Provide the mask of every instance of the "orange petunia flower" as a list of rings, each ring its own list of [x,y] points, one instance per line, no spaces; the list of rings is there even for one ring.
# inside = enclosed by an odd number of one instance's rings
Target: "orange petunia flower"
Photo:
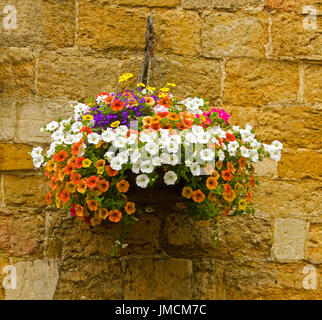
[[[52,196],[50,192],[47,192],[45,199],[47,204],[50,205],[52,200]]]
[[[168,117],[166,116],[170,113],[168,112],[159,112],[157,115],[161,117],[162,119],[166,117]]]
[[[72,156],[72,157],[68,159],[67,164],[71,164],[75,166],[75,161],[76,163],[77,157],[76,156]]]
[[[227,162],[227,166],[228,170],[229,170],[233,173],[231,174],[234,174],[236,170],[234,166],[231,162]]]
[[[116,189],[117,188],[119,192],[124,193],[126,193],[129,189],[130,185],[129,185],[128,181],[124,180],[119,181],[116,185]]]
[[[124,210],[128,213],[127,214],[131,215],[131,214],[135,213],[136,209],[135,207],[135,203],[131,202],[127,202],[124,208],[126,209]]]
[[[226,183],[224,187],[224,191],[229,197],[231,194],[232,190],[231,186]]]
[[[70,177],[71,182],[75,185],[79,184],[81,180],[81,175],[79,173],[73,172]]]
[[[47,163],[46,169],[48,172],[52,172],[54,169],[55,164],[53,159],[51,160]]]
[[[222,178],[226,181],[231,181],[233,177],[233,176],[230,170],[226,170],[222,171]]]
[[[78,217],[83,217],[84,213],[83,207],[81,205],[77,204],[75,206],[75,212]]]
[[[156,130],[158,131],[160,128],[160,124],[158,123],[156,124],[151,124],[151,129]]]
[[[121,111],[123,109],[124,103],[123,101],[118,100],[114,100],[111,105],[112,112],[113,111]]]
[[[105,166],[105,160],[103,159],[101,159],[97,161],[96,162],[95,164],[96,168],[100,168]]]
[[[114,96],[110,95],[109,95],[103,100],[108,104],[109,104],[114,100]]]
[[[205,196],[199,188],[198,190],[193,192],[192,198],[195,202],[199,203],[204,201],[205,197]]]
[[[176,125],[179,130],[184,130],[186,128],[184,124],[181,122],[179,123],[176,124]]]
[[[236,140],[235,136],[234,135],[227,132],[226,135],[226,139],[231,142]]]
[[[100,208],[98,214],[99,212],[99,216],[100,218],[105,220],[108,216],[109,214],[108,210],[105,208]]]
[[[230,210],[230,207],[226,207],[224,210],[224,214],[223,212],[224,216],[227,216]]]
[[[171,100],[169,96],[167,96],[165,97],[161,99],[160,99],[158,103],[161,105],[166,106],[164,107],[169,108],[171,105]]]
[[[152,117],[151,116],[147,116],[143,118],[143,125],[148,126],[150,126],[152,123]]]
[[[57,182],[53,176],[50,181],[50,185],[49,183],[51,189],[54,190],[55,190],[57,186]]]
[[[75,193],[76,191],[76,184],[75,186],[72,182],[68,182],[66,185],[66,187],[65,187],[68,192],[71,193]]]
[[[236,197],[236,195],[235,191],[231,190],[230,194],[224,191],[223,194],[224,199],[228,202],[233,202]]]
[[[196,116],[192,113],[186,111],[182,113],[180,113],[180,117],[183,119],[190,121],[193,121],[195,117]]]
[[[239,167],[240,169],[244,168],[246,164],[246,160],[248,160],[244,157],[243,157],[239,159]]]
[[[153,117],[152,116],[151,123],[152,124],[159,124],[161,119],[161,117],[157,115]]]
[[[80,158],[77,158],[75,162],[75,166],[77,169],[81,169],[83,165],[82,166],[82,161],[86,158],[82,157],[78,157]]]
[[[110,165],[108,166],[107,166],[106,170],[108,174],[108,175],[112,177],[117,175],[118,171],[117,170],[113,170]]]
[[[61,169],[60,171],[59,169],[58,176],[59,181],[63,181],[65,177],[65,173],[64,169]]]
[[[191,198],[193,194],[193,189],[189,186],[187,186],[183,188],[182,192],[182,196],[185,198],[189,199]]]
[[[92,188],[94,188],[97,184],[99,180],[99,178],[95,176],[92,176],[86,179],[86,183],[87,187]]]
[[[154,98],[150,97],[144,97],[146,104],[150,106],[151,107],[155,105],[155,101]]]
[[[64,150],[63,150],[59,152],[54,155],[54,160],[60,162],[64,161],[68,155],[66,151]]]
[[[222,164],[222,161],[217,161],[216,164],[216,168],[217,166],[218,170],[221,170],[223,162]]]
[[[85,192],[87,188],[86,184],[84,180],[81,180],[77,185],[77,191],[80,193],[85,193]]]
[[[69,201],[70,193],[66,190],[64,189],[60,195],[60,200],[61,198],[62,202],[67,203]]]
[[[208,200],[212,202],[212,203],[216,203],[217,202],[217,198],[215,194],[211,192],[208,194]]]
[[[186,128],[192,128],[193,124],[193,121],[187,120],[188,119],[183,119],[183,123]]]
[[[172,125],[167,123],[162,123],[161,126],[162,129],[172,129]]]
[[[255,185],[255,178],[252,176],[250,179],[250,183],[251,187],[254,187]]]
[[[249,190],[247,193],[247,199],[248,203],[251,203],[252,199],[252,194]]]
[[[109,188],[109,182],[104,179],[99,181],[97,186],[100,193],[106,192]]]
[[[217,188],[218,184],[218,181],[213,177],[209,177],[206,182],[206,185],[209,190],[213,190]]]
[[[170,112],[167,117],[169,120],[174,121],[179,121],[180,119],[180,118],[176,113]]]
[[[122,216],[122,213],[118,210],[111,210],[109,213],[108,217],[110,221],[115,223],[119,222]]]
[[[98,201],[96,200],[88,200],[86,201],[88,208],[92,211],[97,211],[98,209]]]
[[[80,131],[81,132],[86,132],[87,134],[91,134],[92,132],[91,128],[85,126],[81,128]]]
[[[218,172],[219,171],[214,170],[212,173],[212,177],[213,177],[217,180],[218,180],[220,176]]]
[[[74,143],[71,149],[71,154],[73,155],[77,155],[79,152],[80,148],[80,144],[78,143]]]
[[[75,168],[73,164],[67,164],[63,169],[65,173],[65,174],[70,175],[72,174],[72,172]]]

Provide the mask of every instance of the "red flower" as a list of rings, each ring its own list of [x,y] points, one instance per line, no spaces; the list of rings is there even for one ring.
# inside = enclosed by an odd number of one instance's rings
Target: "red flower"
[[[114,100],[111,105],[111,109],[114,111],[121,111],[123,109],[124,103],[123,101],[118,100]]]
[[[114,176],[119,172],[117,170],[113,170],[110,165],[106,167],[106,170],[109,176]]]
[[[66,151],[63,150],[59,152],[54,155],[54,160],[60,162],[64,161],[66,159],[67,155],[68,155]]]
[[[235,136],[234,135],[227,132],[226,135],[226,139],[231,142],[236,140]]]
[[[70,164],[67,164],[64,168],[64,172],[68,175],[70,175],[74,169],[74,165]]]
[[[80,143],[74,143],[71,149],[72,156],[73,155],[77,155],[79,152],[80,147]]]
[[[51,200],[52,196],[50,192],[47,192],[46,197],[45,198],[48,205],[52,204],[51,203]]]
[[[92,176],[87,179],[86,180],[86,185],[90,188],[94,188],[97,184],[99,180],[98,177],[94,176]]]
[[[80,132],[86,132],[87,134],[91,134],[92,132],[91,128],[87,127],[82,127],[80,130]]]
[[[182,123],[177,123],[176,126],[177,126],[179,130],[184,130],[185,129],[185,125],[181,122]]]
[[[162,118],[168,117],[166,116],[170,113],[168,112],[159,112],[157,115],[161,117]]]
[[[68,191],[67,190],[63,190],[60,196],[61,200],[65,203],[67,203],[69,201],[69,197],[70,195]]]
[[[82,157],[79,157],[75,162],[75,167],[78,169],[82,168],[82,161],[86,158]]]
[[[226,170],[222,171],[222,178],[226,181],[228,181],[232,180],[233,176],[230,170]]]

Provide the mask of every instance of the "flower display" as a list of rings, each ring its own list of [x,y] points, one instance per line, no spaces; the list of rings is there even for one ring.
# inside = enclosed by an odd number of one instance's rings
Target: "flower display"
[[[36,146],[31,153],[35,168],[43,167],[48,178],[50,190],[46,195],[46,203],[66,210],[78,220],[92,227],[102,224],[114,224],[122,222],[128,225],[136,221],[137,205],[126,196],[131,188],[144,188],[152,187],[158,179],[166,186],[180,186],[181,203],[186,212],[202,225],[208,220],[218,221],[220,216],[254,213],[252,198],[253,187],[258,183],[253,164],[268,157],[279,162],[283,146],[278,140],[270,144],[263,144],[256,138],[254,129],[248,124],[243,128],[229,125],[230,116],[223,109],[212,107],[208,100],[198,97],[182,99],[169,93],[175,84],[170,83],[158,90],[139,83],[136,88],[107,93],[103,92],[83,103],[79,103],[73,106],[74,117],[50,122],[42,130],[51,134],[51,142],[47,150]],[[125,83],[133,75],[125,74],[119,78],[119,83]]]

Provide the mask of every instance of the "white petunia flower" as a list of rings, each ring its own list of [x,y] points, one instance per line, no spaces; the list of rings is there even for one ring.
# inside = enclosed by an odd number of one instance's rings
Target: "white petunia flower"
[[[53,131],[57,129],[59,125],[58,122],[54,121],[50,122],[50,123],[46,125],[46,130],[51,131]]]
[[[116,135],[111,128],[107,128],[106,130],[102,132],[101,136],[102,140],[108,143],[114,140],[114,139]]]
[[[272,148],[278,150],[282,150],[283,148],[283,144],[279,141],[275,140],[271,145]]]
[[[133,173],[138,174],[140,171],[140,167],[141,165],[139,161],[135,163],[132,165],[132,171]]]
[[[42,156],[42,154],[43,148],[39,146],[38,147],[34,147],[31,152],[31,156],[34,157],[32,158]]]
[[[75,122],[71,127],[71,131],[74,133],[80,133],[78,132],[82,129],[83,125],[82,122]]]
[[[160,155],[160,159],[162,163],[163,164],[169,164],[170,162],[170,155],[167,153],[163,153]]]
[[[281,157],[281,151],[277,149],[272,149],[270,152],[271,159],[277,161],[279,161]]]
[[[150,142],[146,144],[144,148],[145,148],[146,151],[152,155],[154,155],[158,154],[159,150],[159,148],[157,144],[152,142]]]
[[[162,164],[160,157],[154,157],[152,160],[152,162],[153,166],[158,167],[156,166],[161,166]]]
[[[179,163],[179,159],[177,155],[175,154],[171,154],[170,157],[170,162],[169,160],[170,165],[174,166],[178,164]]]
[[[224,161],[225,157],[225,153],[221,150],[219,150],[218,153],[219,157],[219,161]]]
[[[99,143],[101,139],[101,136],[99,134],[95,133],[92,133],[87,136],[88,142],[95,145]]]
[[[210,149],[203,149],[200,153],[201,159],[204,161],[209,161],[213,160],[214,156],[215,156],[214,152]]]
[[[112,159],[110,163],[111,168],[114,170],[120,171],[122,168],[122,164],[123,166],[122,160],[118,157],[116,157]]]
[[[173,171],[168,171],[164,176],[164,182],[168,185],[174,185],[177,180],[177,176],[175,172]]]
[[[200,165],[197,163],[193,163],[190,165],[190,169],[193,176],[200,176],[201,171],[200,169]]]
[[[146,173],[152,173],[154,169],[154,166],[153,166],[151,161],[149,160],[147,160],[142,162],[140,168],[141,172]]]
[[[250,156],[249,151],[248,149],[243,146],[240,148],[240,151],[242,156],[248,158]]]
[[[149,181],[150,181],[148,176],[146,174],[142,174],[142,175],[137,176],[136,180],[136,184],[140,187],[142,188],[146,188],[148,185]]]
[[[39,168],[43,162],[44,161],[44,157],[42,155],[38,155],[34,157],[33,158],[33,164],[35,168]]]
[[[126,145],[127,139],[123,137],[119,136],[117,136],[114,140],[113,142],[113,146],[117,148],[124,148]]]
[[[118,127],[117,126],[116,131],[115,129],[117,135],[126,136],[128,132],[128,127],[124,125],[122,125]]]
[[[112,162],[111,161],[115,155],[114,152],[109,151],[105,153],[104,156],[108,161],[108,162]]]

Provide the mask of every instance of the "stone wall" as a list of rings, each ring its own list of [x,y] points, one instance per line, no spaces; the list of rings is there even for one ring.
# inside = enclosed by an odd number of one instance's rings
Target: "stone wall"
[[[0,0],[0,21],[4,22],[9,12],[3,10],[6,5],[14,5],[17,15],[17,29],[9,29],[0,23],[0,282],[6,274],[2,273],[4,266],[15,265],[17,274],[17,290],[4,290],[0,285],[0,299],[269,299],[322,299],[322,294],[321,139],[322,59],[322,2],[317,0],[50,0]],[[257,209],[255,217],[226,217],[220,224],[220,238],[215,249],[211,246],[212,228],[198,226],[174,208],[139,214],[140,222],[134,227],[125,250],[115,258],[110,258],[110,247],[118,237],[119,227],[108,228],[98,227],[93,231],[81,229],[77,222],[59,212],[47,209],[43,199],[47,186],[41,171],[33,169],[29,152],[36,143],[48,144],[48,137],[39,132],[40,126],[59,115],[68,115],[70,103],[116,87],[119,74],[125,72],[139,73],[142,61],[146,18],[152,13],[160,40],[156,53],[166,80],[177,84],[177,94],[185,95],[200,94],[211,98],[213,102],[231,112],[233,124],[251,123],[262,140],[269,143],[278,138],[284,145],[282,159],[277,165],[269,161],[258,166],[261,183],[254,197]],[[317,278],[316,289],[304,289],[305,266],[314,266]],[[314,6],[318,15],[314,18],[302,13],[305,5]],[[316,20],[316,28],[304,26],[308,18]]]

